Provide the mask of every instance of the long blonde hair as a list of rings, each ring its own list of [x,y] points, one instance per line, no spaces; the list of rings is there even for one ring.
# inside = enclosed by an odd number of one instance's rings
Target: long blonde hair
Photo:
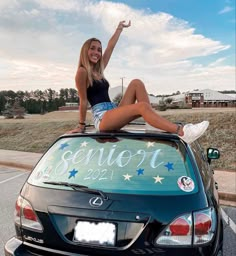
[[[93,82],[94,79],[93,74],[89,60],[88,55],[88,51],[90,46],[93,41],[96,41],[100,43],[101,45],[101,41],[99,39],[93,38],[91,38],[86,41],[85,42],[82,47],[80,52],[80,56],[79,63],[78,67],[82,67],[86,69],[88,76],[88,82],[87,86],[91,86]],[[103,75],[104,68],[102,56],[99,61],[95,64],[95,71],[101,74],[102,78],[104,78],[104,73]]]

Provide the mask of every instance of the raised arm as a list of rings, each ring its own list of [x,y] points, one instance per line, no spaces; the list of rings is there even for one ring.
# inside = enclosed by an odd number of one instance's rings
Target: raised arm
[[[114,48],[119,38],[121,33],[123,30],[123,28],[126,28],[130,26],[131,24],[130,20],[128,24],[125,24],[125,21],[121,21],[118,26],[114,33],[110,39],[108,43],[107,47],[104,52],[103,57],[104,68],[106,67],[109,61]]]

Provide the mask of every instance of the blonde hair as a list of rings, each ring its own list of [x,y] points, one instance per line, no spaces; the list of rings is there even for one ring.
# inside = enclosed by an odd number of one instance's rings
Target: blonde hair
[[[80,52],[80,56],[79,63],[78,67],[82,67],[86,69],[88,76],[88,82],[87,86],[91,86],[93,83],[94,78],[93,75],[91,67],[88,56],[88,51],[92,42],[95,41],[99,42],[101,45],[101,41],[99,39],[93,38],[91,38],[86,41],[85,42],[82,47]],[[103,75],[104,68],[102,56],[97,63],[95,65],[94,71],[99,72],[97,73],[101,74],[102,78],[104,78],[104,73]]]

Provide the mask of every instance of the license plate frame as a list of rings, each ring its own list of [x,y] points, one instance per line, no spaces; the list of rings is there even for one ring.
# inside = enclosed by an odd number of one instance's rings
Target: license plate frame
[[[109,246],[114,247],[116,242],[117,231],[117,227],[116,224],[109,222],[84,221],[77,221],[76,226],[75,224],[74,232],[73,241],[77,243],[94,244],[92,245]]]

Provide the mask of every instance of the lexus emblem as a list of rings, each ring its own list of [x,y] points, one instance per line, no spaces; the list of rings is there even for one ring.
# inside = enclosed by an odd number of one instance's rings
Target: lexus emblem
[[[94,197],[89,200],[89,204],[93,207],[98,207],[102,206],[103,202],[102,198],[100,197]]]

